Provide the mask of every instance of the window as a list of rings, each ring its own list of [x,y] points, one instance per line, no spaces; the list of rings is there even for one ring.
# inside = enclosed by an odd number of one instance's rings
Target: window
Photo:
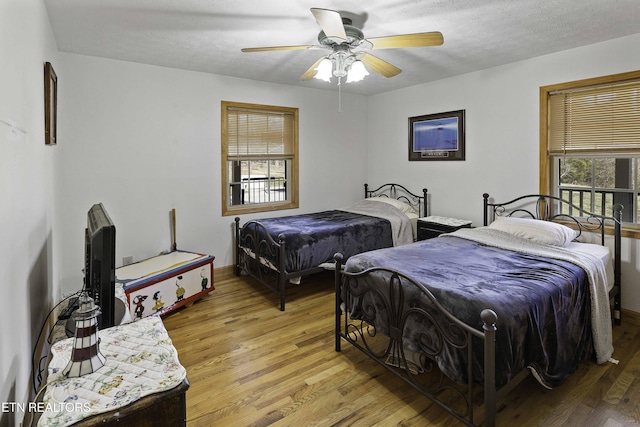
[[[540,184],[541,192],[555,194],[575,205],[598,214],[611,215],[613,204],[618,203],[624,205],[623,218],[626,229],[634,228],[640,236],[640,71],[549,86],[541,88],[541,141]]]
[[[222,214],[226,215],[298,208],[298,109],[294,108],[238,103],[222,101],[222,145]]]
[[[624,206],[622,222],[640,224],[638,204],[640,200],[640,190],[638,186],[638,158],[614,158],[560,157],[558,161],[557,169],[558,173],[558,195],[563,199],[588,211],[609,216],[613,214],[612,208],[614,204],[620,204]]]

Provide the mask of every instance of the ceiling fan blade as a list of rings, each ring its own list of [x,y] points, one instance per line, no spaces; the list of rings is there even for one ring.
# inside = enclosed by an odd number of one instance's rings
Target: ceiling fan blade
[[[375,56],[368,53],[364,53],[364,55],[359,59],[363,62],[368,66],[374,71],[386,77],[392,77],[397,75],[402,72],[402,70],[387,62]]]
[[[326,57],[320,57],[310,68],[306,70],[300,78],[300,80],[310,80],[314,76],[316,71],[314,70],[318,67],[319,63]]]
[[[438,46],[444,44],[444,39],[442,33],[435,31],[437,32],[431,32],[390,36],[371,38],[367,38],[373,45],[373,49],[405,48],[409,47]]]
[[[311,11],[315,18],[319,26],[320,26],[327,37],[335,37],[343,40],[347,40],[347,36],[344,27],[341,16],[338,12],[332,10],[317,8],[311,8]]]
[[[266,47],[244,48],[241,49],[242,52],[259,52],[267,51],[290,50],[304,50],[316,47],[315,46],[303,45],[294,45],[292,46],[278,46]]]

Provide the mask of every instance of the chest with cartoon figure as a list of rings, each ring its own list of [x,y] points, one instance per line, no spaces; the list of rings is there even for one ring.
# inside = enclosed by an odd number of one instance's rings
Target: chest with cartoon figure
[[[122,283],[129,307],[132,319],[137,320],[153,314],[163,315],[183,306],[191,303],[214,290],[214,256],[177,250],[121,267],[116,270],[116,282]]]

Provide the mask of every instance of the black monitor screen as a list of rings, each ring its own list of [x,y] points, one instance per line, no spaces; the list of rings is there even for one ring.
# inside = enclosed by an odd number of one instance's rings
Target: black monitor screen
[[[101,202],[92,206],[87,214],[87,227],[85,233],[85,288],[100,308],[101,314],[98,318],[98,327],[102,329],[115,325],[114,312],[115,284],[115,226]]]

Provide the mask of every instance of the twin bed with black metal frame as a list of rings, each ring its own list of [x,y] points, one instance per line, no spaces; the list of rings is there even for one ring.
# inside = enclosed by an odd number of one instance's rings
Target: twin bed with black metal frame
[[[614,205],[611,216],[592,214],[554,196],[529,194],[504,203],[493,203],[484,194],[484,227],[467,229],[408,245],[374,251],[353,256],[344,264],[340,254],[336,254],[335,350],[340,352],[342,339],[350,343],[467,425],[474,425],[474,396],[483,387],[484,426],[494,426],[497,402],[531,373],[545,388],[558,386],[575,371],[580,362],[595,355],[596,363],[607,363],[612,355],[612,318],[618,325],[621,317],[621,205]],[[613,245],[613,258],[608,246]]]
[[[335,253],[342,250],[345,257],[371,250],[413,242],[415,221],[428,214],[427,190],[423,188],[421,196],[413,193],[402,185],[389,183],[372,190],[365,184],[365,199],[345,209],[248,221],[240,227],[240,218],[235,217],[235,275],[246,274],[261,282],[279,296],[280,310],[285,310],[286,283],[299,281],[301,277],[316,273],[333,267]]]

